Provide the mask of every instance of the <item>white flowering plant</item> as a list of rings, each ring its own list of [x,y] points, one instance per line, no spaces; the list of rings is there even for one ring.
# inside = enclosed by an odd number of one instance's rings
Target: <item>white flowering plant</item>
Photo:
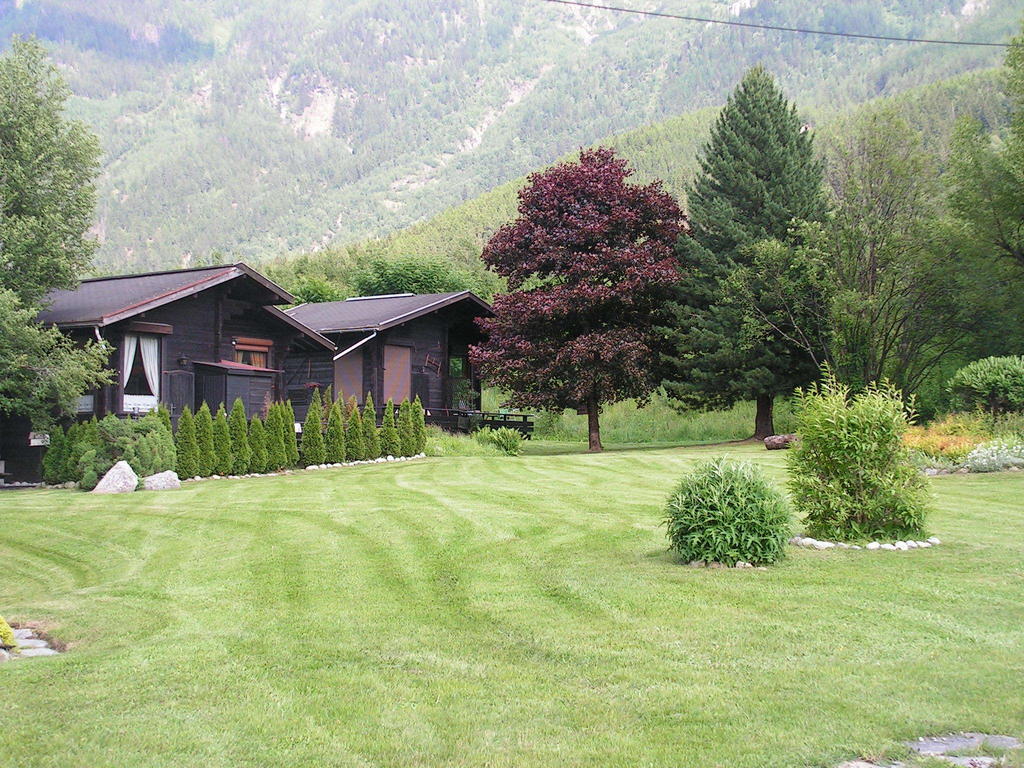
[[[965,459],[964,464],[970,472],[996,472],[1012,468],[1024,469],[1024,440],[1003,438],[993,440],[978,446],[971,451]]]

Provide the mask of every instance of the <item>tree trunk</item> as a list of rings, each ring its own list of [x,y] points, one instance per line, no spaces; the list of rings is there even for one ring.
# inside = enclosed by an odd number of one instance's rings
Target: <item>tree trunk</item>
[[[597,397],[591,397],[588,401],[587,405],[588,421],[589,447],[589,452],[601,452],[603,448],[600,437],[599,412],[600,409]]]
[[[769,394],[757,395],[756,402],[755,433],[753,438],[761,440],[774,434],[774,423],[773,418],[774,396]]]

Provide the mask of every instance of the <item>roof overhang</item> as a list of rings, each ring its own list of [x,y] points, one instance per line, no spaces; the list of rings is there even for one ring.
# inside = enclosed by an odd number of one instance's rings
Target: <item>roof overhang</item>
[[[171,303],[236,279],[243,276],[248,277],[276,296],[281,304],[292,304],[296,302],[296,298],[280,286],[265,277],[244,263],[240,262],[232,265],[226,265],[222,270],[210,275],[205,275],[192,282],[161,294],[126,306],[106,315],[88,320],[55,324],[61,328],[76,328],[105,327],[167,304]],[[306,328],[311,334],[316,332]]]
[[[337,349],[336,345],[319,332],[305,325],[277,307],[273,305],[267,305],[262,308],[274,317],[289,325],[307,337],[312,341],[320,345],[333,352]]]
[[[417,308],[400,314],[372,326],[364,327],[349,327],[322,329],[320,333],[329,333],[333,334],[366,332],[386,330],[463,301],[468,301],[472,303],[486,315],[492,315],[493,311],[490,305],[470,291],[467,290],[441,298]]]

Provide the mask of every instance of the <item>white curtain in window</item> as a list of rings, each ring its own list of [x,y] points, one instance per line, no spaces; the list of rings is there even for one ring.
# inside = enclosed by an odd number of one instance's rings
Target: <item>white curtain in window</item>
[[[131,373],[132,368],[134,364],[137,346],[140,338],[134,334],[127,334],[124,338],[122,368],[122,387],[126,385]]]
[[[159,337],[150,335],[144,335],[137,338],[141,352],[144,370],[152,395],[156,397],[160,395],[159,387],[160,381]]]

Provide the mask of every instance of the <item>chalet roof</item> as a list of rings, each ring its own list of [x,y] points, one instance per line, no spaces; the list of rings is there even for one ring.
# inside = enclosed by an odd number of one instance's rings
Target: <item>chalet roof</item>
[[[41,322],[65,327],[82,326],[105,326],[231,280],[244,276],[251,278],[268,291],[272,298],[267,304],[286,304],[295,302],[295,298],[282,288],[242,263],[228,265],[88,279],[72,290],[58,290],[49,295],[50,306],[38,315]]]
[[[489,305],[470,291],[430,294],[405,294],[352,298],[342,301],[305,304],[286,310],[287,314],[321,333],[336,333],[356,331],[377,331],[387,329],[460,302],[469,302],[479,314],[488,314],[492,311]]]

